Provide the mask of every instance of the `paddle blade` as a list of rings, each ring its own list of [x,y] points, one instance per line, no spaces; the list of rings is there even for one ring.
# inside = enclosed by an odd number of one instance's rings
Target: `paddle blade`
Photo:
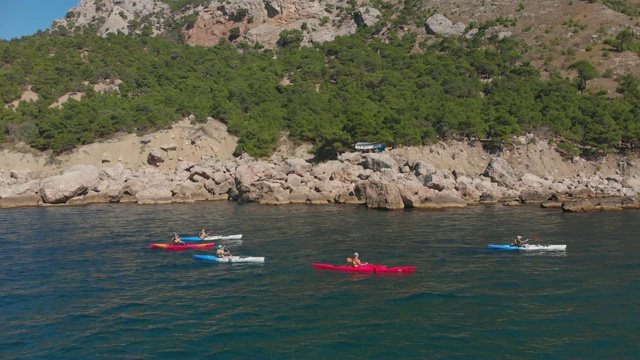
[[[537,236],[533,236],[532,239],[534,241],[538,240],[538,237]]]
[[[347,260],[346,258],[347,262],[351,263],[353,260],[352,258],[348,257],[347,256]]]

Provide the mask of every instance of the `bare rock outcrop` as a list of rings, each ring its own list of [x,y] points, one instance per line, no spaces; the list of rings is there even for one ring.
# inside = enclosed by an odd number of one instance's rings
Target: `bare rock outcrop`
[[[493,157],[487,166],[483,175],[491,179],[491,181],[505,187],[512,188],[516,186],[518,182],[515,170],[511,166],[504,158],[500,157]]]
[[[368,180],[358,184],[357,187],[361,189],[360,192],[363,193],[366,200],[366,207],[374,209],[397,210],[404,208],[404,203],[400,191],[396,185],[386,182],[378,180]]]
[[[432,35],[453,36],[458,36],[463,35],[466,25],[460,22],[455,24],[443,15],[441,14],[435,14],[427,19],[425,25],[427,32]]]
[[[96,185],[101,174],[95,166],[85,165],[77,165],[61,175],[51,177],[43,181],[39,192],[44,202],[50,204],[58,204],[65,203],[70,199],[79,196],[84,195],[92,188]]]

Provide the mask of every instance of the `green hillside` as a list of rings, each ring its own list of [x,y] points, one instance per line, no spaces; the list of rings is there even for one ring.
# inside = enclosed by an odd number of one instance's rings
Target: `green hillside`
[[[38,149],[59,153],[124,131],[142,133],[168,127],[180,118],[192,115],[200,122],[211,116],[227,124],[229,131],[240,137],[236,153],[246,152],[255,156],[267,156],[273,151],[282,131],[288,131],[292,140],[311,142],[320,157],[329,157],[359,141],[376,141],[391,145],[421,145],[452,137],[474,137],[499,141],[530,131],[544,131],[589,147],[607,150],[626,144],[640,144],[640,86],[637,78],[627,74],[616,78],[618,96],[590,92],[586,85],[594,78],[603,77],[589,61],[578,60],[568,68],[577,74],[573,81],[557,72],[543,82],[537,69],[525,60],[530,47],[507,37],[441,38],[423,43],[411,32],[400,35],[392,29],[387,39],[376,36],[380,29],[370,28],[315,48],[300,47],[301,33],[296,30],[282,31],[278,50],[266,50],[243,43],[236,47],[228,41],[214,47],[192,47],[168,38],[134,37],[112,34],[104,38],[84,35],[68,36],[55,32],[0,43],[0,99],[6,104],[18,99],[28,85],[40,96],[37,102],[23,102],[15,109],[0,109],[0,142],[24,141]],[[81,101],[69,100],[61,109],[48,107],[69,91],[86,93]],[[121,80],[117,93],[95,93],[93,83],[112,83]],[[612,42],[611,52],[629,50]],[[630,44],[636,40],[632,34],[624,40]]]

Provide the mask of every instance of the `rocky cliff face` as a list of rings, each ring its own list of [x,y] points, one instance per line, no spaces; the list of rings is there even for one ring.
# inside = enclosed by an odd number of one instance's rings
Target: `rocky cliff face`
[[[99,35],[104,36],[110,33],[117,33],[130,34],[128,25],[130,21],[143,21],[145,18],[152,27],[155,34],[161,33],[164,28],[166,20],[171,17],[170,7],[166,4],[155,0],[80,0],[79,4],[68,13],[66,18],[55,21],[52,28],[63,26],[69,29],[75,29],[93,25],[97,26]]]
[[[309,45],[331,41],[338,36],[353,34],[359,26],[372,26],[381,20],[381,12],[365,1],[325,0],[305,1],[295,0],[244,0],[232,1],[214,0],[197,7],[187,6],[174,12],[165,2],[157,0],[80,0],[79,5],[71,10],[66,18],[54,22],[52,29],[62,26],[74,31],[81,31],[91,25],[102,36],[112,33],[136,34],[145,33],[156,35],[180,31],[190,45],[214,46],[222,39],[274,48],[282,31],[295,29],[302,31],[303,38],[302,45]],[[611,48],[603,42],[607,38],[614,38],[622,29],[628,29],[634,33],[640,33],[639,23],[633,18],[612,10],[599,2],[552,0],[530,2],[461,0],[456,2],[441,0],[411,1],[412,15],[418,15],[414,20],[426,16],[424,23],[406,24],[396,35],[411,31],[417,34],[417,43],[436,40],[438,36],[461,35],[472,37],[478,32],[471,24],[485,24],[489,21],[503,20],[487,31],[486,36],[511,37],[539,50],[529,52],[524,59],[540,69],[543,75],[559,71],[571,76],[565,67],[578,60],[589,60],[600,72],[613,71],[613,75],[630,73],[640,78],[639,55],[628,52],[603,56],[602,52]],[[614,91],[616,84],[612,77],[593,80],[590,85],[598,90]],[[399,1],[391,0],[384,3],[393,7],[391,18],[400,16],[404,5]],[[388,28],[384,25],[377,36],[386,37]]]
[[[80,29],[89,25],[97,26],[99,35],[104,36],[110,33],[134,34],[143,32],[144,26],[133,26],[142,23],[150,25],[154,35],[165,32],[176,19],[189,16],[195,18],[181,29],[190,45],[214,46],[223,38],[239,41],[245,41],[253,45],[258,43],[268,48],[275,47],[281,30],[302,29],[304,37],[303,44],[309,45],[333,40],[337,36],[353,34],[359,25],[374,25],[382,15],[373,7],[360,7],[355,11],[347,10],[342,0],[303,1],[291,0],[269,0],[212,1],[207,5],[194,8],[186,7],[174,13],[167,4],[156,0],[81,0],[78,6],[72,9],[67,17],[56,21],[53,27],[63,26],[72,29]],[[231,38],[232,32],[237,27],[240,37]]]

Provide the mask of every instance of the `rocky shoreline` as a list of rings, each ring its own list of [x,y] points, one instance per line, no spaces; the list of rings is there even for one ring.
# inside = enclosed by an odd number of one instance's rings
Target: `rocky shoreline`
[[[363,153],[353,152],[341,154],[337,160],[315,163],[299,158],[260,160],[244,155],[232,160],[221,160],[215,157],[204,157],[198,162],[180,161],[171,174],[162,173],[156,167],[162,158],[150,153],[147,160],[149,166],[133,170],[127,168],[120,162],[111,167],[98,168],[94,165],[75,165],[59,175],[38,178],[38,174],[11,174],[9,179],[0,176],[0,208],[35,206],[81,205],[96,203],[126,203],[149,204],[184,203],[199,201],[225,200],[273,205],[300,204],[356,204],[384,210],[457,208],[480,204],[500,204],[514,206],[533,204],[545,208],[558,208],[565,212],[579,212],[633,209],[640,209],[640,177],[636,174],[579,173],[554,179],[551,175],[540,176],[513,168],[513,157],[508,154],[486,155],[486,164],[474,164],[483,171],[473,173],[460,169],[445,169],[434,166],[425,155],[414,155],[400,148],[382,153]]]

